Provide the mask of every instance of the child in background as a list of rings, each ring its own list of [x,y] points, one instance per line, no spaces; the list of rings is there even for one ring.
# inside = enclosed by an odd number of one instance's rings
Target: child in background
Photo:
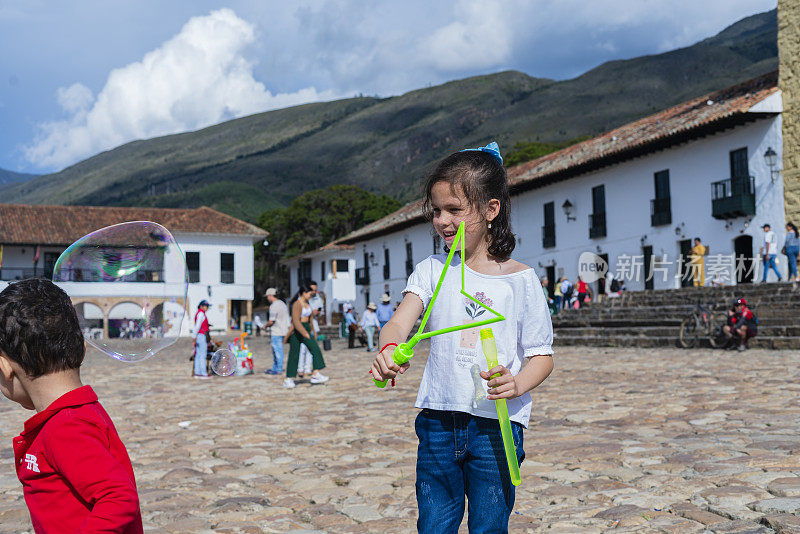
[[[79,369],[84,357],[84,340],[74,308],[67,294],[47,279],[28,279],[10,285],[0,292],[0,390],[8,399],[38,413],[25,422],[22,434],[14,440],[15,466],[36,533],[65,532],[113,532],[131,534],[143,532],[138,496],[131,462],[111,420],[90,386],[82,384]]]
[[[506,174],[496,143],[486,147],[458,152],[444,159],[427,179],[425,208],[439,237],[451,248],[461,221],[465,222],[465,287],[474,297],[505,316],[506,320],[492,324],[501,365],[479,372],[484,382],[475,384],[472,375],[473,367],[486,368],[476,328],[431,337],[430,351],[415,406],[422,409],[414,423],[419,440],[416,488],[419,515],[417,526],[419,533],[457,533],[464,514],[465,496],[469,505],[469,532],[506,532],[515,499],[515,488],[511,483],[503,451],[494,400],[506,399],[519,461],[524,460],[523,429],[528,424],[531,408],[530,392],[552,372],[552,328],[548,306],[535,270],[510,258],[516,242],[510,227],[510,203]],[[404,342],[420,315],[429,304],[447,256],[435,254],[417,264],[408,281],[401,304],[379,334],[381,350],[372,365],[372,376],[383,381],[404,372],[411,362],[398,367],[391,358],[397,344]],[[460,257],[456,254],[427,322],[431,330],[475,321],[488,316],[461,294]]]

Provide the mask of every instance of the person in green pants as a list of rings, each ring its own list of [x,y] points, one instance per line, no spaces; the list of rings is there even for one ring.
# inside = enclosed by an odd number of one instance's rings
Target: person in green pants
[[[283,383],[284,387],[289,388],[297,387],[294,380],[297,374],[300,350],[300,345],[304,344],[309,350],[313,359],[313,370],[310,380],[311,384],[319,384],[327,382],[329,378],[318,371],[325,367],[323,355],[316,341],[316,333],[311,322],[312,310],[308,300],[314,295],[314,290],[307,284],[303,284],[290,302],[291,316],[291,327],[287,336],[290,348],[287,364],[286,377]]]

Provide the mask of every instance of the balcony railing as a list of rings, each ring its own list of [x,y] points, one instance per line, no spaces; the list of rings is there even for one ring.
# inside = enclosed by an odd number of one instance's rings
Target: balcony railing
[[[82,269],[59,269],[58,274],[58,281],[69,282],[117,282],[140,283],[157,283],[164,282],[163,272],[160,270],[138,270],[129,274],[119,277],[115,277],[112,273],[108,273],[102,270]],[[43,273],[42,269],[37,269],[35,276],[43,276],[47,277],[48,273]],[[32,269],[26,269],[22,271],[32,272]],[[5,278],[5,268],[1,277]]]
[[[221,271],[221,283],[226,284],[233,284],[234,282],[234,271]]]
[[[550,248],[555,247],[556,243],[555,225],[554,224],[550,225],[542,225],[542,244],[543,248]]]
[[[198,270],[189,270],[187,271],[188,277],[188,282],[191,283],[198,283],[200,280],[200,271]]]
[[[369,285],[370,282],[369,269],[365,267],[356,269],[356,279],[355,281],[356,285]]]
[[[388,280],[390,277],[390,268],[389,264],[385,264],[383,267],[383,274],[384,280]]]
[[[53,276],[46,276],[43,268],[0,268],[0,281],[7,281],[20,280],[28,278],[50,278]]]
[[[659,226],[671,224],[671,197],[655,198],[651,200],[651,226]]]
[[[589,215],[589,238],[598,238],[606,236],[606,213],[595,213]]]
[[[724,180],[712,183],[712,217],[720,219],[726,219],[755,214],[755,195],[754,178],[751,176],[743,176],[741,177],[734,177]]]

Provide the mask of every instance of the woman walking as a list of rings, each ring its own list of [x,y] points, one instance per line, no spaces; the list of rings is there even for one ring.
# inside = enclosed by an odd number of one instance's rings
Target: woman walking
[[[325,368],[325,362],[316,340],[311,321],[312,310],[308,300],[314,295],[314,291],[308,284],[303,284],[290,303],[292,326],[287,336],[290,344],[290,350],[287,363],[286,378],[283,384],[285,388],[292,388],[296,386],[294,379],[297,375],[299,357],[301,344],[306,346],[312,355],[313,365],[313,370],[310,380],[311,384],[319,384],[329,381],[328,377],[318,371]]]
[[[786,234],[784,248],[784,253],[786,254],[789,271],[788,272],[787,280],[790,281],[800,282],[800,276],[798,276],[797,266],[798,256],[800,253],[800,241],[798,233],[798,228],[791,222],[786,223]]]
[[[370,352],[374,351],[374,334],[376,330],[380,330],[380,323],[376,313],[377,307],[375,303],[371,302],[367,305],[367,309],[364,313],[361,320],[360,325],[365,332],[367,339],[367,351]]]

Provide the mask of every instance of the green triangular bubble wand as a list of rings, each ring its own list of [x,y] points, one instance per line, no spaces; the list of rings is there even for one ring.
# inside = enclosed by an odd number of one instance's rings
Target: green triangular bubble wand
[[[414,354],[413,349],[420,341],[434,336],[461,330],[478,327],[505,320],[504,316],[465,292],[465,256],[464,252],[465,240],[465,224],[463,220],[459,225],[453,244],[449,252],[430,302],[416,333],[407,341],[398,345],[393,354],[393,360],[398,365],[402,365],[410,361]],[[492,318],[465,324],[424,332],[423,331],[439,293],[447,272],[451,264],[457,246],[459,246],[461,269],[461,286],[460,293],[481,307],[494,314]],[[500,399],[495,402],[512,483],[516,486],[521,482],[518,463],[505,399]],[[490,369],[497,365],[496,348],[491,356],[485,352]],[[481,331],[482,343],[485,348],[484,339],[485,333],[488,329],[488,336],[494,341],[490,328]],[[384,389],[388,381],[381,381],[373,379],[377,387]]]

